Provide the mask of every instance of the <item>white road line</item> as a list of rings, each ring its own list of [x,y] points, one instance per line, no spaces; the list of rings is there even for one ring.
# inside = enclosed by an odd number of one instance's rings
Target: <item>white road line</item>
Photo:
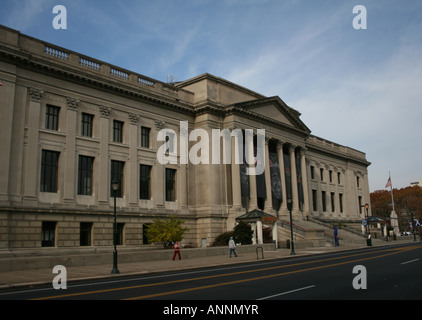
[[[408,261],[401,263],[402,265],[414,262],[421,260],[419,259],[420,258]]]
[[[258,300],[263,300],[268,299],[279,296],[284,295],[285,295],[296,292],[308,289],[315,287],[315,285],[311,285],[306,287],[300,288],[293,290],[281,293],[269,296],[257,299]]]

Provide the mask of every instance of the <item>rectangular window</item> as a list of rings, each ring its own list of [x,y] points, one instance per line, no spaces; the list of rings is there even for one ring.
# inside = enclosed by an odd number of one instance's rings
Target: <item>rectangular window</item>
[[[57,131],[58,129],[58,123],[60,107],[49,105],[46,106],[46,111],[45,128],[50,130],[54,130]]]
[[[80,225],[80,246],[91,246],[92,244],[92,231],[93,223],[89,222],[81,222]]]
[[[338,182],[338,184],[341,184],[341,174],[339,171],[337,174]]]
[[[56,222],[44,221],[42,223],[42,244],[41,242],[42,247],[53,247],[55,246],[55,242]]]
[[[320,170],[320,180],[323,181],[324,181],[324,170],[322,167]]]
[[[49,151],[47,150],[42,150],[41,168],[40,187],[40,192],[46,192],[55,193],[57,192],[58,170],[58,164],[60,152]]]
[[[145,127],[141,127],[141,147],[149,148],[150,146],[150,128]]]
[[[357,187],[359,188],[360,186],[360,180],[358,176],[356,178]]]
[[[333,182],[332,173],[333,173],[332,170],[329,170],[329,180],[331,184]]]
[[[93,157],[83,156],[79,156],[78,179],[78,194],[81,195],[92,195],[92,188],[93,182],[92,184],[93,176],[93,167],[94,159]]]
[[[175,201],[176,199],[175,184],[176,170],[166,168],[166,201]]]
[[[312,195],[313,207],[313,211],[318,211],[317,202],[317,190],[312,190]]]
[[[326,191],[322,191],[322,202],[323,212],[326,212]]]
[[[124,230],[125,224],[123,223],[117,223],[116,226],[116,245],[123,245],[124,243]]]
[[[360,196],[358,196],[358,203],[359,209],[359,213],[362,214],[362,197]]]
[[[339,194],[339,201],[340,211],[342,214],[343,210],[343,194]]]
[[[117,142],[122,143],[123,141],[123,127],[124,123],[120,121],[116,120],[114,120],[113,123],[113,142]]]
[[[334,212],[335,212],[335,193],[333,192],[331,192],[331,211]]]
[[[315,167],[313,166],[310,167],[311,171],[311,179],[315,179]]]
[[[150,198],[150,180],[151,166],[145,165],[140,165],[140,199],[149,200]]]
[[[174,146],[175,138],[175,134],[171,132],[167,132],[166,135],[166,152],[169,153],[175,153]]]
[[[93,120],[94,116],[95,115],[84,113],[82,113],[81,130],[81,135],[83,136],[92,137]]]
[[[123,190],[122,185],[124,181],[123,180],[123,171],[125,163],[125,162],[111,160],[111,171],[110,190],[110,194],[113,198],[115,192],[116,192],[116,197],[122,197],[123,192],[121,191]],[[112,183],[113,181],[117,181],[119,185],[118,189],[115,191],[112,188]]]

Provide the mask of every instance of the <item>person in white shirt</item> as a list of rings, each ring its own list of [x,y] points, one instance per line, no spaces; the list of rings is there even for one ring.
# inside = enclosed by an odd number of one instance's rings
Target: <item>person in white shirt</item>
[[[236,258],[237,256],[235,249],[235,243],[233,239],[233,237],[230,237],[229,245],[230,251],[230,259],[232,256],[232,254],[233,252]]]

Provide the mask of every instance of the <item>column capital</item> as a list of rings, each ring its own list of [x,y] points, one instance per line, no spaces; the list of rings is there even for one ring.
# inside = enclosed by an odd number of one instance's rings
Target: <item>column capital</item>
[[[70,110],[77,111],[78,108],[80,104],[80,100],[76,99],[77,98],[67,97],[66,101],[67,103],[67,105]]]
[[[302,147],[302,145],[299,150],[300,154],[300,156],[305,156],[308,150],[306,147]]]
[[[108,118],[110,115],[112,110],[111,107],[105,106],[101,106],[103,105],[99,106],[99,108],[101,116]]]
[[[30,100],[36,102],[41,102],[42,96],[44,95],[44,91],[34,88],[30,87],[28,91]]]
[[[139,115],[133,113],[129,113],[129,117],[130,123],[135,125],[138,124],[139,119]]]
[[[157,130],[161,130],[165,128],[166,126],[166,125],[165,121],[161,120],[155,120],[155,125]]]
[[[288,149],[289,147],[289,152],[292,152],[290,153],[294,152],[297,146],[291,143],[289,143]]]

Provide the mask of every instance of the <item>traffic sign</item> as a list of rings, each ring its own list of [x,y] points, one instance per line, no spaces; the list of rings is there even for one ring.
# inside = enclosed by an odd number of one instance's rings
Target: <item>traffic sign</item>
[[[366,226],[367,224],[367,220],[362,220],[362,222],[361,222],[363,226]]]

